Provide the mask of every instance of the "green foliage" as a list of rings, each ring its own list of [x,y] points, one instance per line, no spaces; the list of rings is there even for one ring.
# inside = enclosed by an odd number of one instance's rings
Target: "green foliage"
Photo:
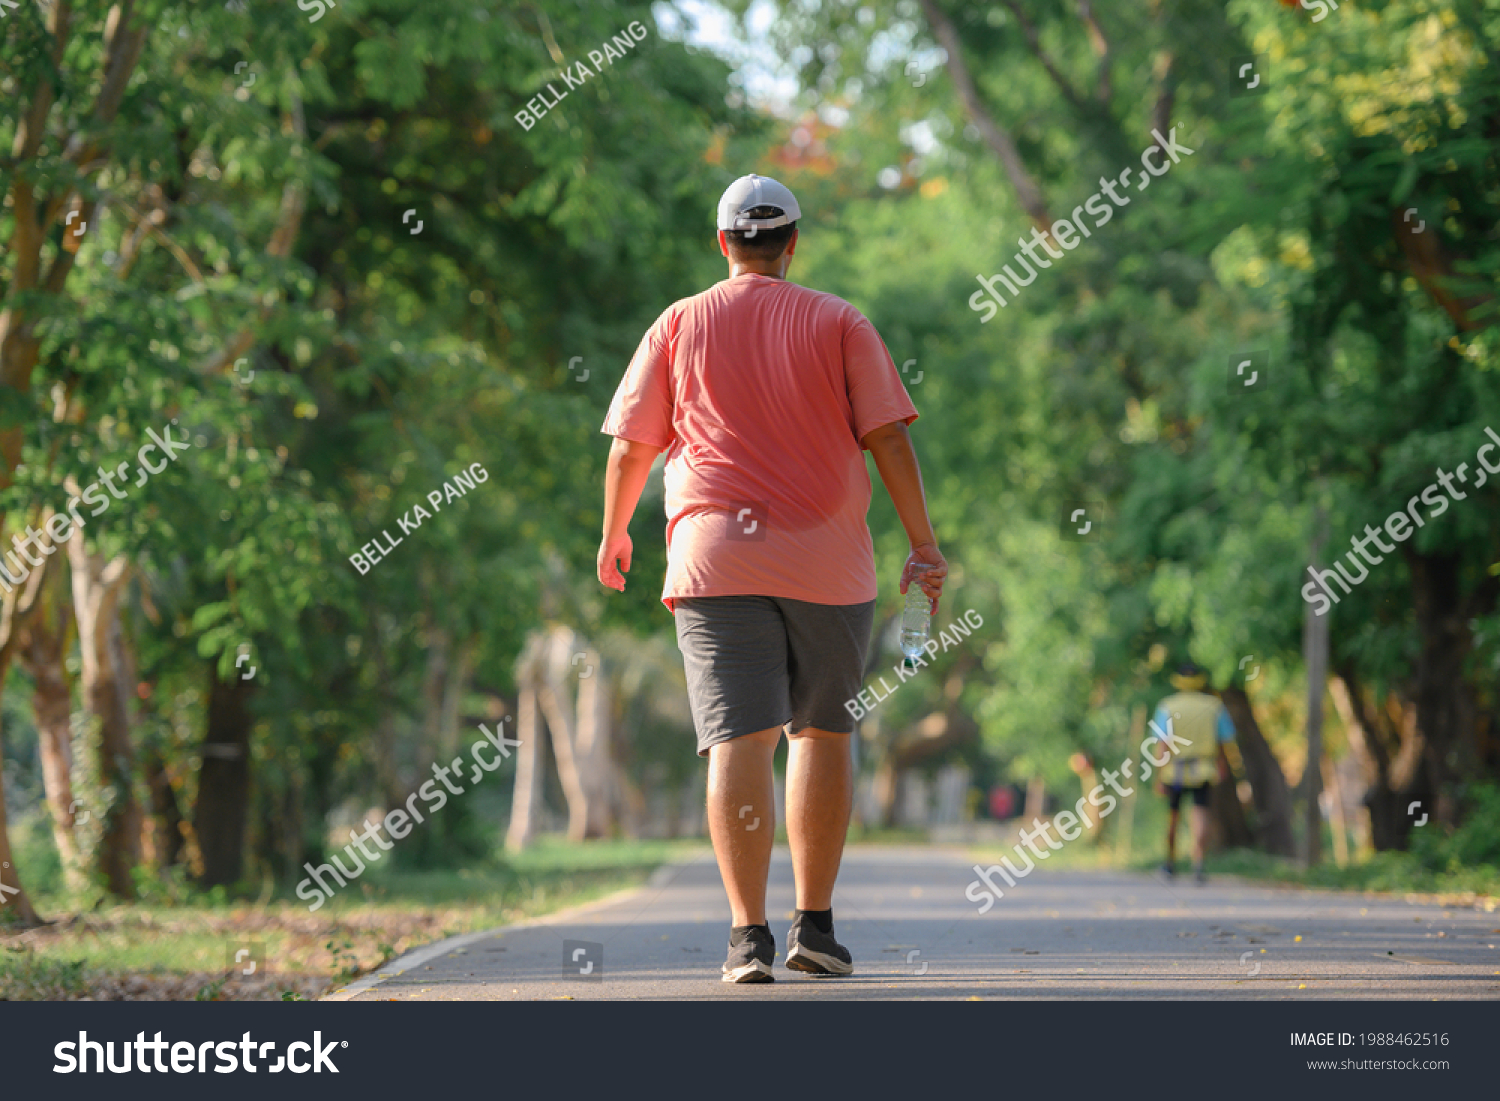
[[[1466,868],[1488,867],[1496,877],[1500,879],[1500,788],[1492,784],[1476,785],[1470,796],[1470,805],[1461,825],[1449,833],[1440,828],[1415,830],[1412,837],[1411,853],[1425,868],[1435,872],[1459,872]]]
[[[194,996],[194,1000],[200,1002],[208,1002],[219,1001],[224,988],[228,981],[228,977],[226,976],[211,981],[200,988]]]
[[[393,847],[390,857],[393,867],[400,869],[448,869],[464,867],[480,868],[497,858],[496,849],[497,831],[493,823],[481,816],[470,799],[459,798],[452,801]]]
[[[712,204],[728,180],[752,169],[783,176],[805,206],[793,278],[849,299],[876,322],[922,414],[913,428],[935,523],[954,572],[937,627],[973,608],[985,624],[880,709],[885,739],[953,702],[980,722],[983,773],[1068,786],[1075,751],[1112,766],[1127,754],[1131,715],[1166,695],[1165,665],[1192,656],[1222,685],[1246,683],[1248,655],[1278,698],[1300,692],[1303,569],[1320,512],[1333,547],[1390,513],[1500,426],[1496,309],[1500,0],[1401,0],[1341,9],[1319,24],[1271,0],[1116,6],[1098,16],[1111,45],[1108,87],[1076,5],[944,3],[986,110],[1008,133],[1053,216],[1069,213],[1141,155],[1162,106],[1192,153],[983,325],[968,295],[1013,255],[1032,221],[938,60],[935,34],[913,0],[775,5],[770,48],[743,34],[748,73],[665,32],[668,14],[646,3],[486,5],[382,0],[311,22],[295,6],[151,5],[146,41],[114,122],[90,130],[103,65],[105,5],[80,5],[60,63],[34,5],[0,23],[0,84],[20,104],[43,87],[56,102],[35,156],[0,160],[0,241],[16,241],[19,186],[96,203],[65,280],[26,289],[15,249],[0,254],[0,308],[27,316],[41,347],[24,386],[0,385],[0,433],[19,428],[20,463],[0,490],[10,529],[39,521],[174,422],[192,449],[109,501],[74,537],[136,568],[122,601],[137,744],[159,753],[177,809],[192,819],[213,681],[234,681],[242,654],[254,665],[250,847],[281,882],[322,849],[330,811],[405,794],[432,735],[434,654],[464,655],[472,682],[464,713],[514,695],[513,664],[529,631],[561,620],[598,642],[627,690],[632,776],[676,791],[700,766],[682,747],[682,674],[658,588],[665,565],[659,475],[637,511],[635,567],[623,598],[594,581],[606,404],[642,332],[666,306],[724,276],[711,229]],[[1375,689],[1409,693],[1422,648],[1409,562],[1393,555],[1337,609],[1333,657]],[[1467,682],[1483,715],[1495,716],[1500,624],[1493,593],[1500,543],[1491,495],[1422,528],[1407,549],[1447,561],[1471,606]],[[36,737],[15,675],[5,698],[4,748],[27,806],[12,808],[12,843],[34,891],[61,888],[37,805]],[[395,851],[398,869],[485,866],[507,804],[499,797],[450,807]],[[515,113],[635,19],[649,34],[526,128]],[[745,105],[744,88],[774,54],[799,81],[805,114],[787,120]],[[1486,794],[1431,860],[1493,860],[1494,810]],[[906,544],[892,506],[878,491],[871,515],[885,616]],[[75,737],[76,784],[102,815],[119,795],[94,780],[96,730]],[[1225,365],[1248,348],[1270,352],[1266,389],[1236,393]],[[1264,96],[1235,96],[1228,62],[1250,52],[1269,60]],[[1063,511],[1083,500],[1105,506],[1093,539],[1066,538]],[[152,904],[196,905],[181,879],[147,874],[139,882]],[[1422,270],[1401,211],[1424,220],[1440,262]],[[458,498],[428,498],[476,467],[486,477]],[[376,540],[394,545],[364,574],[349,559]],[[41,261],[65,260],[61,223],[48,225]],[[0,116],[0,149],[14,150],[22,112]],[[75,137],[99,146],[87,167],[69,158]]]
[[[83,995],[88,991],[89,969],[83,961],[55,959],[40,955],[28,946],[0,948],[0,1001],[40,1000],[53,1001],[66,1000]]]

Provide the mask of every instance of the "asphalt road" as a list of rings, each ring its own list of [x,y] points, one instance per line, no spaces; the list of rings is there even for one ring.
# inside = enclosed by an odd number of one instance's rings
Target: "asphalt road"
[[[330,1000],[773,999],[1500,999],[1500,914],[1386,898],[1262,886],[1220,877],[1200,887],[1187,880],[1131,873],[1052,870],[1039,867],[982,916],[964,893],[974,877],[972,856],[960,849],[853,847],[846,854],[835,903],[836,932],[854,955],[855,975],[843,979],[797,975],[781,966],[793,898],[789,858],[778,849],[771,876],[771,924],[778,946],[776,983],[734,987],[719,980],[728,938],[728,909],[711,853],[659,870],[648,885],[541,921],[447,939],[396,959],[376,973],[328,995]]]

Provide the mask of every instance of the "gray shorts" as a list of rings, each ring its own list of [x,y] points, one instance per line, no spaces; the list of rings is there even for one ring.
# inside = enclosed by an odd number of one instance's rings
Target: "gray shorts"
[[[809,727],[834,733],[852,733],[855,721],[845,704],[861,690],[874,616],[875,601],[852,605],[825,605],[778,597],[738,595],[674,599],[677,638],[684,660],[690,705],[697,734],[698,755],[707,756],[712,745],[788,723],[790,737]]]

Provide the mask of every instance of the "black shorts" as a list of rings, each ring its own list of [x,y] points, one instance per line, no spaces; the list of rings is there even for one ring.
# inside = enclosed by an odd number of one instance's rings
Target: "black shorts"
[[[852,733],[855,721],[846,705],[861,690],[874,616],[874,601],[853,605],[825,605],[778,597],[737,595],[674,599],[676,632],[683,657],[699,756],[707,756],[710,746],[776,726],[786,726],[790,737],[809,727],[833,733]]]
[[[1181,785],[1173,785],[1165,787],[1170,809],[1174,811],[1178,810],[1181,798],[1185,791],[1191,793],[1193,805],[1199,807],[1208,807],[1211,784],[1205,783],[1200,785],[1186,788]]]

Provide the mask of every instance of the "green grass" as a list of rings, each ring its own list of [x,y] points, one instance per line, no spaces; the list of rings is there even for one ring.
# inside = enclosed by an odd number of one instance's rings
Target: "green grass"
[[[1319,888],[1404,894],[1411,893],[1452,896],[1500,897],[1500,867],[1485,865],[1438,870],[1427,867],[1411,853],[1399,852],[1375,853],[1365,860],[1338,867],[1330,858],[1310,869],[1303,869],[1295,861],[1248,850],[1235,850],[1211,856],[1207,861],[1208,871]]]
[[[850,844],[923,845],[929,843],[929,834],[925,828],[903,827],[870,827],[852,827],[847,837]],[[778,831],[778,840],[785,842],[784,831]]]
[[[1435,831],[1414,835],[1412,852],[1379,852],[1339,867],[1334,860],[1331,828],[1324,822],[1321,864],[1304,870],[1296,861],[1242,848],[1209,854],[1205,862],[1208,873],[1325,889],[1474,898],[1500,898],[1500,867],[1495,862],[1495,845],[1500,838],[1493,795],[1481,791],[1466,826],[1448,836]],[[1123,819],[1118,809],[1105,821],[1105,837],[1096,844],[1086,835],[1064,845],[1037,865],[1052,869],[1124,868],[1148,872],[1161,866],[1166,856],[1167,811],[1162,798],[1138,796],[1128,856],[1122,848]],[[1019,838],[1015,834],[1000,847],[988,845],[974,850],[975,860],[989,864],[1010,853]],[[1188,867],[1191,850],[1186,814],[1178,832],[1177,865],[1180,871]]]
[[[0,982],[0,997],[12,1000],[41,998],[146,996],[213,999],[244,996],[253,985],[256,996],[281,997],[284,990],[313,997],[329,985],[371,970],[404,950],[447,936],[512,923],[576,905],[643,882],[663,862],[703,851],[702,842],[595,841],[579,844],[545,838],[525,853],[491,859],[474,868],[423,871],[372,867],[314,913],[285,886],[282,896],[264,904],[227,898],[223,892],[161,900],[69,910],[67,897],[42,895],[36,899],[39,911],[55,923],[23,935],[0,929]],[[263,949],[262,985],[225,983],[237,947],[249,943]]]
[[[84,962],[43,957],[24,948],[7,948],[0,951],[0,1001],[39,1000],[65,1000],[79,997],[87,993],[89,986],[88,970]]]

